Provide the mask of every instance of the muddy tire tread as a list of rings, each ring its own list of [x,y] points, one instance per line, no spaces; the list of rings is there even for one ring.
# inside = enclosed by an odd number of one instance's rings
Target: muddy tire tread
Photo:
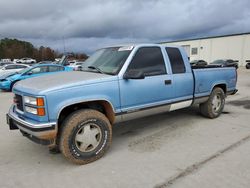
[[[200,111],[202,115],[211,119],[217,118],[221,113],[224,107],[224,104],[221,110],[221,112],[216,115],[212,112],[212,101],[215,94],[215,93],[220,92],[222,93],[223,97],[224,100],[225,98],[225,94],[223,90],[219,87],[215,87],[210,95],[208,100],[204,103],[200,104]]]
[[[102,157],[109,148],[112,142],[112,127],[109,121],[105,115],[98,111],[90,109],[86,109],[82,110],[79,110],[73,113],[66,118],[62,125],[62,129],[59,141],[59,146],[62,153],[67,159],[73,163],[81,165],[87,164],[96,160]],[[73,154],[69,148],[69,139],[64,139],[65,137],[70,139],[70,135],[74,126],[83,121],[84,116],[84,119],[93,118],[97,118],[101,120],[106,123],[111,131],[110,132],[109,137],[107,140],[107,146],[94,157],[91,158],[87,160],[79,159],[75,158]]]

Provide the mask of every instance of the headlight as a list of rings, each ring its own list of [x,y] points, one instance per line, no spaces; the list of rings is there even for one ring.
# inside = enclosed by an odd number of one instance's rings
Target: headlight
[[[37,103],[36,98],[32,97],[24,96],[24,103],[33,105],[37,105]]]
[[[37,97],[24,96],[23,99],[25,107],[25,111],[32,114],[40,116],[45,116],[45,111],[44,104],[45,106],[44,99],[40,97],[35,98]]]
[[[38,98],[26,96],[24,96],[24,103],[27,104],[38,106],[44,106],[44,99],[42,98]]]
[[[40,116],[45,116],[45,109],[43,108],[34,108],[36,107],[25,106],[25,111],[32,114]]]
[[[37,115],[37,108],[29,107],[30,106],[25,106],[25,111],[29,113]]]

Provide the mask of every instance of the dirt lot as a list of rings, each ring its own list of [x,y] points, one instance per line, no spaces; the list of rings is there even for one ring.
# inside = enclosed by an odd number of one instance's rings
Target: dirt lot
[[[101,159],[93,163],[83,166],[74,165],[66,161],[62,155],[50,155],[46,147],[33,143],[24,137],[17,131],[9,131],[5,121],[5,115],[12,101],[12,93],[0,92],[0,152],[0,188],[16,187],[20,188],[35,187],[53,188],[94,187],[106,188],[119,187],[141,187],[145,188],[150,187],[201,187],[205,188],[218,187],[245,188],[250,186],[250,88],[250,71],[243,68],[239,70],[239,78],[238,85],[239,93],[233,96],[229,96],[223,113],[219,118],[212,120],[201,117],[197,107],[191,108],[169,113],[146,118],[117,125],[114,128],[114,134],[112,147],[106,155]]]

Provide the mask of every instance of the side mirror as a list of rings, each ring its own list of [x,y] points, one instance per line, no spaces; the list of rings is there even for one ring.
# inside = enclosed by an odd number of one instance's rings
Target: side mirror
[[[126,71],[123,77],[125,79],[144,79],[145,77],[144,73],[142,72],[144,71],[136,70],[130,70]]]
[[[31,72],[29,72],[25,75],[32,75],[34,73]]]

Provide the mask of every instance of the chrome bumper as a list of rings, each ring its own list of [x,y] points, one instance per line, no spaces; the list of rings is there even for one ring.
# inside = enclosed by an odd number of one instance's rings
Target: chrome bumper
[[[56,122],[46,123],[35,122],[35,121],[24,119],[18,116],[18,114],[16,114],[14,110],[15,106],[13,104],[6,116],[7,120],[7,124],[8,124],[11,130],[16,129],[20,129],[20,130],[23,134],[26,133],[25,136],[27,136],[27,135],[31,137],[33,136],[38,138],[41,139],[50,140],[55,138],[56,137],[57,129]]]

